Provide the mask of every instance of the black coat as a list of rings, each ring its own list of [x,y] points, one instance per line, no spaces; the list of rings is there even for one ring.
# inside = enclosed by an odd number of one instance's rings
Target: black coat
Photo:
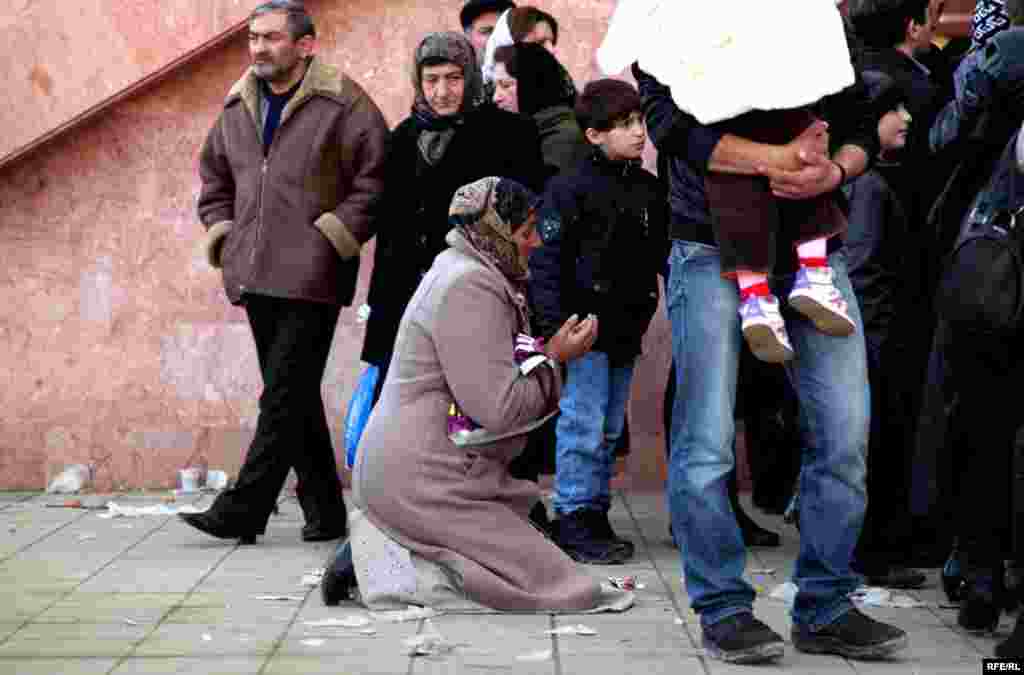
[[[458,188],[487,176],[499,176],[513,179],[539,192],[550,172],[544,167],[537,128],[531,120],[487,105],[466,115],[465,122],[456,132],[441,161],[432,167],[422,159],[417,144],[418,131],[412,118],[407,118],[393,130],[387,167],[383,212],[379,219],[374,266],[367,298],[371,311],[367,325],[361,360],[383,367],[388,366],[401,317],[422,277],[438,254],[447,248],[445,237],[450,230],[448,215],[451,200]]]
[[[560,220],[561,235],[532,254],[530,261],[532,298],[537,315],[534,320],[542,335],[551,336],[571,314],[596,314],[600,322],[599,337],[593,349],[607,353],[615,361],[627,361],[641,353],[642,338],[658,304],[657,274],[663,269],[667,250],[667,198],[663,187],[656,177],[639,166],[630,163],[609,161],[597,150],[574,168],[553,178],[545,191],[540,211],[542,220]]]

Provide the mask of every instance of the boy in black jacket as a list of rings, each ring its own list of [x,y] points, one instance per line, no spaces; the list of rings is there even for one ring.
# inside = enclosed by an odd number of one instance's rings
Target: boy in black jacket
[[[667,251],[665,234],[667,199],[656,177],[639,166],[646,138],[640,97],[632,86],[619,80],[603,79],[589,83],[576,103],[576,117],[594,151],[590,157],[550,181],[540,208],[540,229],[543,237],[550,224],[559,224],[561,233],[531,257],[531,289],[542,335],[549,336],[571,315],[595,314],[600,322],[600,334],[592,351],[569,364],[557,428],[555,490],[553,505],[558,520],[553,532],[557,543],[576,560],[596,564],[623,563],[633,555],[633,544],[616,536],[608,522],[609,490],[616,443],[622,432],[636,357],[640,354],[642,339],[658,303],[657,273],[662,269]]]

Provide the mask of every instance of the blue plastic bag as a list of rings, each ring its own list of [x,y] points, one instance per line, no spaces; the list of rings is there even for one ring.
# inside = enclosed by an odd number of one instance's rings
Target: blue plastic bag
[[[356,453],[360,438],[366,425],[373,407],[373,395],[376,388],[379,376],[379,368],[375,365],[369,365],[360,377],[349,403],[344,422],[344,441],[346,453],[346,466],[351,469],[355,466]]]

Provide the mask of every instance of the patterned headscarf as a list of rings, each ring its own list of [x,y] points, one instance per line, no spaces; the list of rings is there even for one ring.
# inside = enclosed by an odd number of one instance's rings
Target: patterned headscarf
[[[1004,0],[978,0],[972,20],[971,34],[972,48],[981,48],[997,33],[1010,27],[1010,22]]]
[[[517,283],[525,281],[528,276],[528,268],[520,256],[518,246],[512,239],[513,231],[528,219],[537,202],[537,196],[526,187],[510,179],[494,177],[487,177],[463,186],[456,191],[450,206],[450,222],[476,250],[493,263],[510,281]]]
[[[412,115],[419,130],[418,145],[424,159],[432,165],[439,162],[455,133],[456,128],[463,123],[463,115],[478,106],[482,100],[482,83],[480,71],[473,46],[465,36],[456,32],[433,32],[424,37],[414,52],[412,78],[415,94]],[[440,59],[462,68],[464,80],[464,95],[459,112],[453,115],[440,116],[432,108],[424,95],[421,78],[424,61],[430,59]]]

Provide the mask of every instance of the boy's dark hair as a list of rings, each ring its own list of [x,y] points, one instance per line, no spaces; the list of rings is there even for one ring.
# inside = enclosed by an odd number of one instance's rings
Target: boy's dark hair
[[[558,39],[558,24],[556,19],[550,14],[538,8],[531,6],[525,6],[510,10],[508,18],[508,23],[510,34],[515,42],[523,42],[532,31],[538,23],[546,23],[551,27],[553,44],[557,45]]]
[[[588,82],[575,105],[575,113],[579,126],[585,132],[589,127],[601,132],[610,130],[618,123],[627,119],[635,112],[642,110],[642,103],[640,95],[632,85],[621,80],[606,78]]]
[[[848,16],[860,43],[866,46],[876,48],[889,48],[894,47],[904,41],[906,37],[907,22],[911,20],[920,25],[927,23],[929,0],[850,0],[848,8]]]

